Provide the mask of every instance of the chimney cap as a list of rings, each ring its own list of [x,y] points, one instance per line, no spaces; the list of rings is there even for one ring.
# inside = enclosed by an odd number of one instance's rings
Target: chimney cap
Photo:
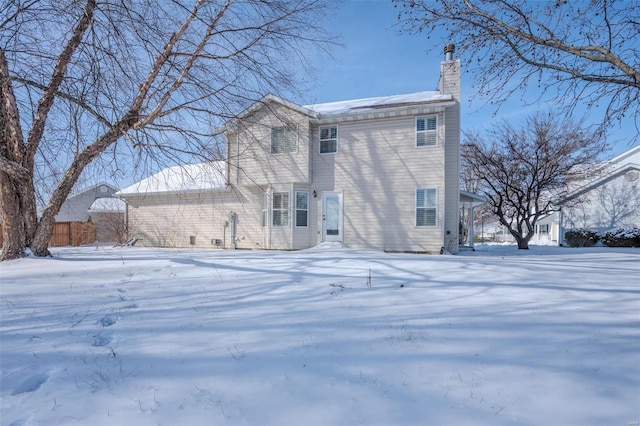
[[[455,52],[455,45],[453,44],[446,44],[444,48],[444,53],[451,53]]]

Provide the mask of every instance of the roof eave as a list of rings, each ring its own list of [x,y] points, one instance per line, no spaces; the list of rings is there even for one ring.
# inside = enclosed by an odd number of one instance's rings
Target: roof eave
[[[444,112],[449,107],[455,106],[456,100],[442,102],[441,101],[426,103],[420,103],[409,105],[382,107],[351,111],[333,114],[318,114],[317,117],[310,120],[312,124],[331,124],[343,122],[348,122],[372,119],[389,118],[414,115],[431,114]]]
[[[640,171],[640,165],[633,163],[629,163],[604,175],[573,191],[566,196],[557,201],[557,205],[562,205],[579,197],[588,192],[621,176],[632,170]]]
[[[119,192],[114,194],[115,197],[122,198],[124,199],[129,198],[151,196],[159,196],[177,194],[196,194],[204,192],[231,192],[228,185],[224,187],[214,188],[184,189],[180,189],[165,191],[156,191],[134,192],[129,192],[125,193]]]

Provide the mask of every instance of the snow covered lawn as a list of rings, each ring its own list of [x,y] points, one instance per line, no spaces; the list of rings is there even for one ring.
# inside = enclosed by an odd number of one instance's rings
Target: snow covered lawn
[[[26,258],[1,264],[0,419],[1,425],[595,425],[637,425],[640,419],[640,249],[569,249],[535,246],[525,254],[512,247],[491,247],[457,256],[422,256],[328,247],[295,252],[252,252],[90,247],[53,249],[53,259]]]

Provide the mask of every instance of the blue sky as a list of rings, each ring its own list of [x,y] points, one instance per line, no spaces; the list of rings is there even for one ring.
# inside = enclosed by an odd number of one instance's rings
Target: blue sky
[[[295,100],[301,103],[318,103],[405,93],[437,89],[440,62],[444,59],[443,47],[446,43],[437,33],[428,38],[426,34],[400,35],[397,26],[397,12],[390,0],[348,0],[338,6],[335,15],[327,19],[330,33],[340,34],[342,46],[333,50],[334,60],[323,59],[318,65],[318,74],[316,84],[307,99]],[[523,99],[514,99],[501,107],[497,114],[494,106],[485,106],[482,99],[475,98],[470,102],[473,93],[472,76],[464,73],[464,63],[463,59],[462,92],[462,130],[482,129],[489,127],[494,120],[505,118],[517,122],[539,109],[545,111],[549,109],[546,104],[526,107]],[[637,133],[631,121],[621,128],[615,127],[609,132],[609,141],[612,146],[610,156],[617,155],[631,148],[628,141]]]

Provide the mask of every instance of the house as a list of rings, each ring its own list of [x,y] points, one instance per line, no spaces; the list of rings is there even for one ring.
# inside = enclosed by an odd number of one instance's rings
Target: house
[[[431,253],[458,252],[459,229],[460,61],[452,59],[453,45],[445,47],[446,58],[440,66],[439,90],[303,106],[269,94],[225,125],[226,157],[223,161],[167,169],[118,192],[126,200],[129,234],[139,239],[140,245],[183,247],[196,246],[248,249],[254,248],[288,250],[309,248],[324,242],[338,242],[350,247],[374,248],[387,251]]]
[[[606,231],[613,228],[623,228],[640,227],[640,144],[606,162],[600,173],[596,176],[583,182],[561,199],[558,203],[559,211],[549,215],[538,221],[533,242],[553,242],[557,244],[564,244],[563,237],[565,230],[584,228],[599,232]]]
[[[62,205],[55,219],[56,222],[84,222],[88,221],[91,215],[89,211],[93,203],[100,198],[108,198],[114,196],[118,189],[106,183],[100,183],[75,193],[69,196]]]

